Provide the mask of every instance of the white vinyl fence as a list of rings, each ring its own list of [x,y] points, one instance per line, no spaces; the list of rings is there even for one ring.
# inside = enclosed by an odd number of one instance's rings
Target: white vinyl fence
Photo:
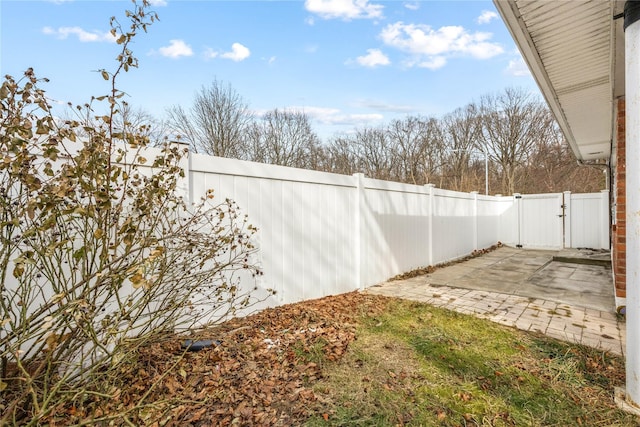
[[[196,203],[210,189],[214,190],[216,199],[222,201],[226,198],[234,200],[257,229],[258,261],[264,273],[258,280],[258,297],[266,294],[265,289],[274,289],[276,294],[267,298],[261,308],[367,288],[404,272],[457,259],[500,242],[512,246],[539,248],[582,247],[609,249],[608,192],[577,195],[565,193],[565,209],[558,206],[563,194],[514,196],[490,196],[439,189],[430,184],[422,186],[370,179],[360,174],[349,176],[209,156],[192,153],[181,162],[186,175],[179,188],[189,202]],[[147,147],[145,157],[151,159],[160,154],[159,149]],[[549,225],[549,218],[558,224]],[[252,288],[256,283],[245,283]]]
[[[518,196],[491,196],[442,190],[431,185],[419,186],[371,179],[359,174],[348,176],[193,154],[189,160],[189,193],[192,200],[212,187],[218,197],[234,199],[258,228],[259,259],[264,271],[259,287],[276,289],[277,294],[270,303],[281,304],[366,288],[403,272],[456,259],[500,242],[508,245],[535,248],[562,248],[563,241],[569,242],[569,247],[608,248],[608,211],[601,203],[608,203],[608,192],[585,195],[571,195],[571,222],[564,240],[560,204],[555,194],[550,202],[545,195],[537,195]],[[542,218],[556,219],[552,227]],[[522,245],[523,238],[534,239]],[[537,200],[543,203],[526,203]]]
[[[217,197],[234,199],[248,216],[251,223],[258,227],[259,260],[264,271],[261,287],[276,289],[276,303],[287,303],[365,288],[406,271],[455,259],[470,254],[473,250],[490,246],[498,242],[500,212],[511,203],[503,203],[503,198],[481,196],[475,193],[462,193],[436,189],[432,185],[420,186],[369,179],[360,174],[348,176],[191,154],[189,166],[189,185],[191,198],[196,198],[210,188],[214,189]]]

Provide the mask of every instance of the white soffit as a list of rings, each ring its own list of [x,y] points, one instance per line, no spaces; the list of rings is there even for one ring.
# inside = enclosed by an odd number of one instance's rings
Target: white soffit
[[[576,157],[580,160],[609,158],[613,127],[613,101],[612,55],[614,22],[613,17],[613,2],[602,0],[493,0],[561,127]]]

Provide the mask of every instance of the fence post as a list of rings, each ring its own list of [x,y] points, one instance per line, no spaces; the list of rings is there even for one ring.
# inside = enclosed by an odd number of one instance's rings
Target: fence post
[[[187,202],[192,205],[195,201],[194,186],[194,177],[192,171],[192,154],[189,149],[187,152],[187,170],[185,170],[185,174],[187,182],[188,187],[187,192],[188,198]]]
[[[473,197],[473,245],[474,251],[478,251],[478,195],[478,191],[473,191],[470,193]]]
[[[571,192],[566,190],[563,194],[563,204],[562,209],[563,219],[563,248],[571,248],[572,246],[571,226],[572,222],[571,197]]]
[[[428,189],[429,195],[428,201],[429,205],[428,210],[428,245],[429,250],[428,255],[428,265],[433,266],[434,255],[433,238],[433,227],[434,205],[434,192],[435,184],[430,183],[425,185]]]
[[[516,244],[516,248],[522,248],[523,246],[522,242],[521,229],[522,229],[521,225],[523,221],[522,214],[523,216],[521,203],[522,197],[521,193],[514,193],[513,198],[515,206],[516,215],[515,228]]]
[[[355,261],[355,271],[354,273],[357,289],[362,290],[364,289],[364,280],[365,258],[363,255],[364,236],[363,235],[366,224],[364,216],[366,207],[365,204],[364,173],[357,173],[353,175],[355,182],[355,225],[354,230],[355,234],[354,239],[354,249],[355,253],[354,257]]]
[[[611,249],[610,226],[610,221],[609,190],[605,189],[601,190],[600,209],[600,245],[601,249],[609,250]]]
[[[178,192],[183,198],[187,207],[190,209],[191,205],[194,201],[193,186],[193,178],[191,175],[191,154],[188,143],[175,141],[171,141],[170,144],[175,145],[182,157],[180,158],[179,165],[184,171],[184,178],[180,178],[177,183],[177,188]]]

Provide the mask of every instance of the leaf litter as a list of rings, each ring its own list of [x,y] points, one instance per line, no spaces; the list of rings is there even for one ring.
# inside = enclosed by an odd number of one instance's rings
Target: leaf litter
[[[95,400],[57,412],[49,421],[52,425],[66,425],[85,422],[110,414],[126,414],[127,421],[137,425],[164,426],[246,425],[267,426],[280,426],[298,425],[308,418],[310,409],[317,398],[312,385],[323,376],[323,363],[340,361],[356,334],[356,325],[359,316],[374,316],[385,309],[387,298],[353,292],[334,296],[271,308],[247,317],[233,319],[200,333],[199,339],[210,340],[215,344],[200,351],[186,351],[183,347],[185,337],[174,337],[140,350],[136,362],[127,364],[119,379],[120,387],[107,399]],[[314,352],[321,352],[320,357],[313,357]],[[142,401],[147,405],[137,405]]]
[[[123,365],[116,387],[108,398],[93,398],[69,408],[62,408],[44,421],[50,425],[97,424],[99,417],[117,417],[111,420],[114,425],[177,426],[234,426],[352,425],[353,416],[362,417],[364,413],[351,413],[365,403],[373,415],[381,410],[381,401],[371,398],[377,395],[393,396],[382,402],[393,414],[393,425],[423,425],[425,414],[434,421],[425,425],[483,425],[477,421],[491,415],[491,425],[512,425],[514,421],[509,413],[500,410],[480,418],[473,415],[471,405],[478,401],[482,388],[456,390],[451,401],[437,398],[428,404],[422,403],[425,388],[437,387],[419,367],[421,358],[408,342],[389,334],[387,317],[400,300],[358,292],[353,292],[269,309],[247,317],[233,319],[202,332],[196,339],[209,340],[214,344],[199,351],[187,351],[183,348],[184,337],[176,336],[139,350],[137,358]],[[593,411],[614,410],[613,399],[602,400],[611,387],[624,382],[624,365],[602,354],[572,351],[584,365],[584,374],[589,382],[578,386],[581,397],[568,393],[567,398],[580,400],[580,407],[591,407]],[[542,351],[537,363],[527,359],[509,369],[509,376],[503,370],[492,372],[495,378],[514,377],[513,384],[517,388],[527,374],[556,384],[563,376],[555,362],[563,344],[548,344],[544,337],[531,338]],[[411,334],[432,324],[435,318],[430,309],[421,309],[411,316],[406,332]],[[443,378],[453,386],[466,384],[457,377]],[[581,423],[590,416],[584,412],[574,422]],[[339,419],[344,410],[351,411],[347,418]],[[345,382],[333,390],[336,380]],[[602,415],[590,415],[598,420]]]

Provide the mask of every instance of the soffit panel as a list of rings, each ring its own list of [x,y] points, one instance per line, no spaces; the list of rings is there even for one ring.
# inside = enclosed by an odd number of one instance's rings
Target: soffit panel
[[[572,128],[574,136],[580,142],[579,147],[581,153],[585,156],[591,157],[609,153],[609,147],[611,134],[611,130],[603,125],[603,118],[611,117],[611,105],[609,101],[611,94],[609,85],[606,84],[568,93],[559,97],[567,118],[570,123],[577,123],[580,125]],[[591,145],[606,143],[606,149],[599,148],[595,150]]]
[[[593,158],[595,151],[603,151],[598,158],[607,158],[610,154],[609,146],[612,134],[612,118],[611,104],[613,94],[611,40],[613,2],[598,0],[549,1],[545,0],[494,0],[540,87],[546,99],[559,122],[576,156],[580,159]],[[594,150],[592,144],[600,144],[598,150]],[[602,144],[608,145],[605,150],[600,150]]]

